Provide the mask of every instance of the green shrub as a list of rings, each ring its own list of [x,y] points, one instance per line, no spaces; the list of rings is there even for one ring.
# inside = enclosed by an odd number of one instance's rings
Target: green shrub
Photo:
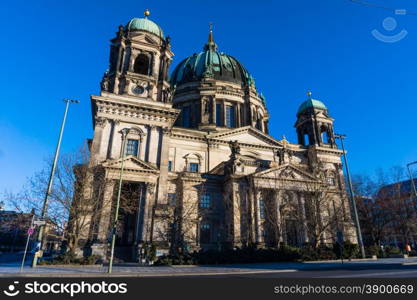
[[[344,243],[343,252],[343,257],[347,259],[358,258],[359,256],[360,251],[359,250],[359,246],[356,244],[354,244],[349,241],[345,241]]]
[[[338,247],[332,247],[334,248],[324,245],[320,245],[319,247],[315,248],[310,245],[305,245],[305,246],[301,248],[301,259],[304,261],[325,260],[332,260],[337,259],[339,255],[338,254],[340,251]]]
[[[398,247],[392,246],[385,246],[384,251],[387,256],[392,255],[400,254],[402,253],[400,249]]]
[[[366,253],[369,255],[374,256],[372,255],[380,256],[380,250],[381,250],[379,246],[377,245],[372,245],[366,248]]]
[[[51,260],[43,260],[45,259],[40,260],[39,264],[42,265],[59,265],[72,264],[89,265],[96,264],[100,260],[100,256],[92,255],[87,257],[79,258],[75,256],[75,255],[68,252],[67,253],[57,256],[55,259]]]

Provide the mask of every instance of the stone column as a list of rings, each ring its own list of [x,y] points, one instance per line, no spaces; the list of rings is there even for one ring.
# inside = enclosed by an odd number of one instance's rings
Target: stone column
[[[211,116],[211,122],[212,124],[216,124],[216,99],[213,95],[211,102],[212,108],[211,113],[212,111]]]
[[[298,196],[299,205],[302,221],[302,225],[301,223],[302,229],[302,234],[303,242],[306,243],[308,242],[308,237],[307,230],[308,232],[306,215],[305,206],[305,195],[301,192],[297,194]]]
[[[144,160],[147,162],[149,162],[150,158],[151,144],[152,134],[152,130],[154,126],[152,125],[148,125],[147,128],[146,149],[144,156]]]
[[[135,228],[136,228],[135,233],[135,244],[138,244],[137,245],[142,242],[144,238],[143,235],[143,230],[144,224],[143,220],[144,212],[144,205],[146,202],[146,197],[145,199],[146,193],[146,188],[145,184],[141,184],[140,187],[140,191],[139,195],[137,212]]]
[[[258,229],[260,226],[259,217],[257,213],[258,209],[258,205],[256,200],[251,189],[251,185],[246,191],[249,207],[249,216],[251,220],[251,224],[250,228],[247,229],[250,230],[250,235],[251,239],[250,242],[254,242],[259,243],[259,240]]]
[[[156,164],[157,163],[157,159],[159,144],[159,133],[156,126],[150,126],[150,130],[149,132],[150,138],[149,136],[148,150],[149,158],[148,156],[149,162]]]
[[[276,243],[284,242],[285,237],[286,239],[285,226],[285,222],[281,215],[279,208],[282,195],[282,192],[276,191],[274,194],[275,199],[276,215],[276,219],[278,224],[277,229],[279,229],[280,230],[279,235],[279,240],[275,242],[278,242]]]
[[[147,144],[147,138],[145,134],[143,135],[142,135],[140,139],[139,152],[139,159],[145,161]]]
[[[256,242],[258,243],[262,243],[266,242],[263,240],[262,232],[263,222],[260,215],[260,200],[264,200],[263,201],[265,200],[260,198],[262,198],[262,192],[255,189],[252,194],[253,194],[254,200],[256,204],[256,209],[255,213],[257,221],[256,228],[255,227],[256,233]],[[266,207],[266,203],[264,201],[264,207]]]
[[[94,135],[91,147],[91,158],[90,165],[92,166],[96,165],[99,161],[103,159],[100,154],[101,147],[103,139],[103,131],[107,124],[107,119],[99,117],[95,119],[95,122]]]
[[[223,120],[222,121],[223,127],[226,127],[226,119],[227,121],[226,114],[226,105],[224,99],[222,102],[222,108],[223,112],[222,117]]]
[[[159,164],[160,172],[158,182],[158,186],[157,203],[166,203],[167,199],[167,190],[168,168],[169,155],[170,133],[170,128],[161,128],[160,133],[162,138],[161,142],[160,155]]]
[[[116,120],[112,120],[111,125],[112,123],[111,131],[110,131],[108,147],[107,152],[107,158],[109,159],[113,159],[114,157],[114,152],[113,148],[115,137],[116,139],[117,126],[120,124],[119,120],[114,119]]]
[[[108,237],[111,226],[112,217],[111,215],[112,211],[112,207],[113,197],[115,185],[115,180],[110,180],[112,181],[107,182],[104,188],[105,189],[103,195],[102,205],[101,209],[99,213],[99,219],[97,237],[100,243],[107,244]]]
[[[237,103],[235,107],[236,107],[236,111],[235,126],[236,128],[241,127],[241,104],[239,103]]]
[[[156,185],[153,183],[146,183],[145,186],[143,209],[143,218],[142,239],[145,241],[152,241],[153,233],[153,222],[154,224],[153,215],[153,208],[155,204],[155,191]]]

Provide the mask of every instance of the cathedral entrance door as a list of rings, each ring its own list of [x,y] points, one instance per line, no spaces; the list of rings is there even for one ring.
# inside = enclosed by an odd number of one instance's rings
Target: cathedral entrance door
[[[122,184],[122,190],[120,200],[120,206],[115,248],[115,256],[119,261],[128,262],[134,262],[137,258],[137,245],[142,236],[143,220],[143,209],[138,208],[141,203],[141,208],[143,208],[143,201],[139,201],[143,198],[143,184],[135,182],[127,182]]]

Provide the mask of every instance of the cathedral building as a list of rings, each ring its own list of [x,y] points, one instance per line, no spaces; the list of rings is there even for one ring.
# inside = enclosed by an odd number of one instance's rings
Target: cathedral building
[[[120,28],[110,44],[110,64],[102,79],[100,94],[91,97],[94,136],[90,142],[91,170],[101,170],[106,179],[105,191],[101,196],[101,206],[91,217],[91,227],[87,235],[94,254],[107,255],[120,179],[122,183],[121,198],[130,200],[135,209],[120,209],[117,226],[116,257],[126,260],[135,260],[143,243],[153,243],[161,254],[176,246],[189,251],[204,249],[221,249],[255,245],[267,247],[277,247],[282,244],[300,246],[309,243],[334,243],[337,232],[343,232],[345,239],[357,242],[348,198],[346,194],[341,160],[342,152],[335,143],[333,120],[327,108],[321,101],[312,99],[310,94],[301,102],[295,118],[295,128],[298,138],[297,143],[290,143],[285,138],[277,139],[270,135],[269,124],[270,117],[264,96],[257,91],[254,78],[236,58],[220,51],[211,29],[201,51],[183,59],[170,74],[170,68],[174,54],[170,39],[157,24],[150,20],[146,11],[144,18],[134,18]]]

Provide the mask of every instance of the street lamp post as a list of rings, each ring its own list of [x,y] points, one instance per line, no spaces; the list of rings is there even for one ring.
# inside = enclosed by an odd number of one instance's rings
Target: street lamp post
[[[359,220],[356,204],[353,188],[349,169],[347,157],[343,141],[345,137],[346,139],[346,135],[340,134],[335,134],[336,138],[340,139],[342,148],[343,154],[346,170],[347,177],[348,179],[349,189],[352,207],[354,215],[354,217],[356,225],[356,229],[362,258],[366,258],[365,253],[362,236]]]
[[[114,254],[115,243],[117,227],[118,215],[119,213],[120,201],[123,177],[124,165],[125,151],[127,139],[127,136],[130,130],[130,129],[126,128],[122,130],[122,140],[123,138],[122,147],[122,154],[121,167],[119,181],[118,191],[116,205],[114,220],[112,230],[111,251],[109,263],[108,272],[109,274],[112,273],[113,262]]]
[[[60,132],[56,149],[53,164],[51,170],[47,191],[45,197],[41,214],[41,218],[44,219],[46,215],[48,207],[49,198],[52,191],[53,181],[56,168],[60,150],[61,143],[69,107],[69,104],[75,103],[79,103],[81,101],[68,99],[62,100],[66,103],[65,110],[61,126]],[[45,224],[40,226],[37,239],[39,247],[39,251],[42,250],[42,241],[45,228]],[[37,263],[37,257],[35,254],[32,263],[32,267],[36,267]]]

